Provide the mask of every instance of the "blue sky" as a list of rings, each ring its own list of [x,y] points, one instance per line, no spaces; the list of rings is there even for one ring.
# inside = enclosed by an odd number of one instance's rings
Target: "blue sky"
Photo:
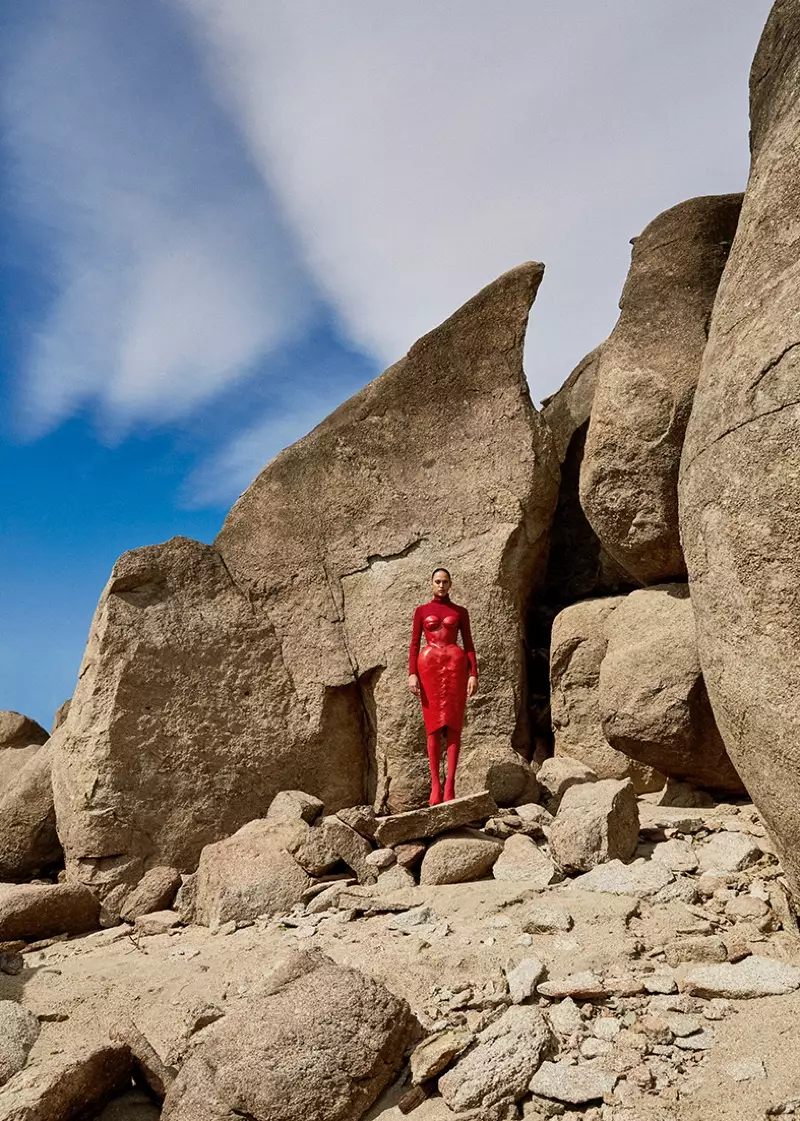
[[[526,363],[534,399],[547,395],[612,327],[633,237],[657,212],[691,195],[743,189],[747,171],[747,72],[769,5],[768,0],[575,0],[569,7],[542,0],[411,0],[400,6],[371,1],[211,0],[5,0],[0,6],[0,474],[0,708],[18,709],[49,725],[54,708],[71,693],[96,599],[119,552],[180,533],[210,541],[231,503],[274,453],[302,434],[494,276],[527,258],[544,259],[548,268],[529,330]]]

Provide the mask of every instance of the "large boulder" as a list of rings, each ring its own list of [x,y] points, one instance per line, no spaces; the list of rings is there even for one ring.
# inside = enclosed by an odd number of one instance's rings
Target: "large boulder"
[[[248,823],[230,838],[205,847],[201,854],[197,873],[195,921],[208,926],[217,926],[229,921],[252,921],[262,914],[285,913],[298,903],[313,881],[289,851],[300,845],[309,833],[309,826],[304,821],[286,822],[272,822],[257,820]]]
[[[606,550],[640,582],[651,583],[684,577],[686,571],[679,538],[677,486],[680,457],[716,291],[737,226],[741,194],[693,198],[662,213],[634,241],[631,266],[620,301],[621,316],[601,352],[596,389],[581,470],[580,492],[583,509]]]
[[[482,686],[470,708],[458,781],[463,792],[493,787],[504,799],[531,800],[531,771],[520,754],[528,749],[523,633],[526,602],[544,577],[548,530],[557,496],[559,472],[550,430],[532,405],[521,362],[528,314],[544,269],[530,262],[500,277],[303,439],[277,456],[233,507],[213,548],[181,538],[125,555],[117,564],[97,610],[78,684],[66,721],[55,733],[54,780],[59,828],[71,870],[95,885],[113,856],[116,880],[134,882],[149,865],[193,868],[203,847],[263,814],[280,789],[300,789],[323,800],[328,811],[373,801],[396,812],[426,801],[429,781],[420,704],[408,692],[406,660],[414,607],[428,597],[430,572],[443,562],[453,569],[457,596],[471,608]]]
[[[382,984],[353,969],[338,966],[321,955],[303,955],[287,971],[285,984],[254,998],[207,1028],[167,1093],[162,1114],[164,1121],[197,1121],[198,1117],[246,1116],[254,1121],[358,1121],[402,1068],[417,1026],[406,1002],[394,996]]]
[[[24,748],[34,744],[43,745],[49,737],[49,733],[33,719],[14,711],[8,710],[0,710],[0,751],[17,748]]]
[[[235,832],[244,823],[264,816],[278,791],[297,787],[317,796],[332,809],[364,800],[367,762],[355,729],[361,730],[363,711],[355,685],[323,689],[313,736],[281,653],[282,640],[266,612],[254,609],[246,588],[237,583],[214,548],[188,539],[179,538],[124,554],[115,566],[93,621],[79,681],[65,723],[53,734],[53,782],[59,832],[72,871],[94,886],[109,857],[117,858],[116,880],[136,883],[146,866],[163,865],[193,871],[203,847]]]
[[[603,733],[612,747],[665,774],[724,795],[745,793],[743,784],[727,754],[710,705],[699,661],[694,615],[686,584],[674,584],[642,589],[627,596],[606,619],[607,651],[600,667],[598,699]]]
[[[542,415],[552,430],[561,470],[558,500],[551,529],[545,595],[547,602],[560,607],[599,593],[628,588],[631,584],[630,577],[605,550],[585,514],[580,501],[579,486],[581,468],[603,346],[596,348],[581,361],[556,393],[542,402]]]
[[[411,348],[408,355],[334,412],[309,435],[277,456],[234,505],[215,543],[232,574],[250,588],[254,609],[269,615],[282,639],[282,658],[295,686],[298,707],[316,713],[326,689],[357,686],[366,732],[356,740],[372,758],[375,801],[397,812],[425,802],[429,786],[419,703],[407,691],[407,653],[413,609],[429,597],[429,575],[436,565],[447,564],[454,576],[454,596],[470,608],[481,675],[481,692],[470,707],[458,780],[464,794],[509,779],[502,766],[515,764],[511,745],[528,750],[523,639],[524,612],[532,590],[543,580],[549,527],[557,497],[559,471],[550,428],[532,406],[521,362],[528,313],[543,274],[543,265],[528,262],[499,278]]]
[[[796,892],[800,893],[800,596],[800,519],[797,514],[800,461],[797,420],[800,397],[800,262],[797,249],[800,188],[800,0],[779,0],[772,8],[751,72],[751,171],[734,246],[719,289],[681,467],[681,526],[697,623],[700,656],[711,701],[726,746],[780,851]]]
[[[11,781],[0,787],[0,881],[15,881],[28,879],[35,875],[52,869],[63,861],[63,853],[57,833],[51,778],[51,750],[49,745],[33,748],[33,753]],[[15,754],[22,754],[26,749],[8,749]]]
[[[607,647],[605,626],[614,611],[625,601],[625,597],[607,597],[577,603],[561,611],[553,623],[550,664],[551,708],[555,757],[566,756],[584,763],[601,779],[631,779],[637,793],[659,790],[664,783],[663,774],[612,747],[603,731],[598,697],[600,669]]]

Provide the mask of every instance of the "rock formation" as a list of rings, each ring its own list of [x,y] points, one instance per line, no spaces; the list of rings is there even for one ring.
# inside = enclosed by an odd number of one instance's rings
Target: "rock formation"
[[[800,894],[800,857],[795,840],[800,832],[800,520],[797,513],[800,448],[795,427],[800,395],[797,226],[800,179],[797,150],[800,139],[800,2],[779,0],[772,9],[751,70],[751,171],[735,242],[719,289],[681,467],[681,526],[698,629],[700,656],[713,708],[727,749],[780,846],[796,891]]]
[[[585,764],[601,779],[631,779],[637,792],[660,789],[664,781],[663,775],[653,768],[612,747],[604,734],[598,696],[600,669],[608,644],[605,626],[612,613],[626,600],[624,596],[600,598],[577,603],[560,612],[553,624],[551,646],[551,712],[556,756],[568,756]]]
[[[548,529],[558,489],[558,466],[549,429],[531,404],[521,364],[527,315],[543,274],[543,265],[520,266],[490,285],[305,438],[279,455],[235,504],[213,548],[181,538],[126,554],[118,561],[99,604],[69,714],[53,736],[55,797],[61,837],[72,871],[102,893],[118,882],[134,883],[149,865],[194,869],[201,848],[264,814],[276,791],[297,786],[323,799],[331,810],[375,799],[397,810],[420,804],[427,786],[424,735],[417,702],[408,694],[406,661],[413,607],[429,596],[428,576],[437,563],[451,566],[459,595],[475,617],[482,690],[470,708],[459,774],[463,790],[489,788],[501,801],[530,800],[536,789],[528,764],[511,747],[527,748],[523,630],[527,599],[544,574]]]
[[[689,199],[658,216],[634,242],[631,267],[620,301],[621,316],[600,354],[597,383],[581,469],[580,496],[586,515],[606,550],[636,579],[645,584],[684,577],[685,567],[679,539],[677,489],[679,462],[717,286],[735,233],[741,200],[740,194]]]
[[[56,830],[56,822],[51,779],[51,750],[49,745],[35,748],[29,755],[30,749],[8,749],[15,755],[27,755],[27,760],[6,783],[0,786],[0,881],[17,881],[49,870],[63,862],[63,852]]]
[[[527,264],[501,277],[413,347],[407,355],[270,464],[233,507],[215,544],[231,572],[251,589],[254,605],[271,619],[281,639],[282,658],[304,710],[314,719],[331,687],[352,689],[370,730],[376,771],[371,780],[377,801],[399,811],[424,801],[426,776],[419,708],[405,686],[410,622],[415,605],[429,598],[429,574],[438,563],[453,569],[455,599],[468,605],[473,616],[482,687],[465,729],[460,793],[489,786],[508,801],[524,794],[524,777],[515,771],[511,743],[527,749],[522,620],[529,595],[544,576],[548,530],[557,495],[558,466],[549,429],[532,406],[522,369],[522,349],[529,308],[544,272],[540,264]],[[491,766],[498,764],[496,781],[507,789],[494,789]]]
[[[604,736],[614,748],[677,779],[724,794],[741,795],[746,791],[726,752],[711,709],[700,666],[694,617],[686,584],[657,586],[630,593],[608,616],[604,624],[608,645],[599,672],[598,704]]]

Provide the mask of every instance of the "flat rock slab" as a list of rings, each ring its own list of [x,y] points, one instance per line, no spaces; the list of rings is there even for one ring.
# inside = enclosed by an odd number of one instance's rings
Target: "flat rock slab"
[[[498,807],[488,790],[436,805],[378,819],[374,836],[379,845],[387,847],[422,838],[434,837],[477,820],[484,820],[498,813]]]
[[[420,1043],[411,1054],[410,1063],[413,1084],[418,1084],[441,1073],[449,1064],[471,1044],[474,1038],[473,1033],[466,1029],[452,1028],[431,1035]]]
[[[602,979],[589,969],[581,972],[571,974],[559,980],[551,980],[538,985],[538,991],[541,995],[553,998],[561,998],[598,999],[608,995]]]
[[[24,939],[30,941],[62,934],[82,934],[97,929],[100,909],[99,901],[90,890],[81,884],[65,883],[52,885],[0,885],[0,940]]]
[[[597,866],[574,880],[572,886],[581,890],[633,896],[637,898],[644,898],[652,895],[665,887],[674,880],[673,874],[664,866],[656,862],[625,864],[618,860],[613,860],[606,864]]]
[[[525,1095],[529,1082],[552,1044],[552,1035],[546,1020],[538,1008],[531,1006],[517,1006],[509,1009],[478,1035],[478,1044],[439,1079],[439,1090],[449,1108],[455,1112],[480,1107],[485,1108],[509,1098],[519,1100]]]
[[[535,1094],[558,1101],[574,1104],[581,1104],[600,1099],[606,1094],[612,1092],[617,1080],[617,1075],[611,1072],[563,1062],[544,1062],[533,1077],[529,1088]]]
[[[743,833],[726,831],[714,835],[703,845],[698,847],[697,852],[698,864],[701,872],[737,872],[758,861],[762,855],[762,849],[754,837]]]
[[[686,971],[680,981],[680,988],[682,992],[703,997],[722,997],[732,999],[748,999],[771,995],[781,995],[800,989],[800,967],[759,955],[754,955],[739,962],[699,966]]]

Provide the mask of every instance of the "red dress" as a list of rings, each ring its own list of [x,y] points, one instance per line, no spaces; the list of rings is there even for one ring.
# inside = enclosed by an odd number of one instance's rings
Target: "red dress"
[[[445,726],[458,732],[462,728],[466,699],[468,676],[477,676],[476,656],[471,634],[469,616],[465,608],[452,603],[448,597],[437,598],[415,609],[411,644],[409,652],[409,674],[416,674],[420,682],[420,693],[425,727],[428,734],[435,732]],[[427,644],[419,651],[423,630]],[[457,642],[459,630],[462,636],[463,648]]]

